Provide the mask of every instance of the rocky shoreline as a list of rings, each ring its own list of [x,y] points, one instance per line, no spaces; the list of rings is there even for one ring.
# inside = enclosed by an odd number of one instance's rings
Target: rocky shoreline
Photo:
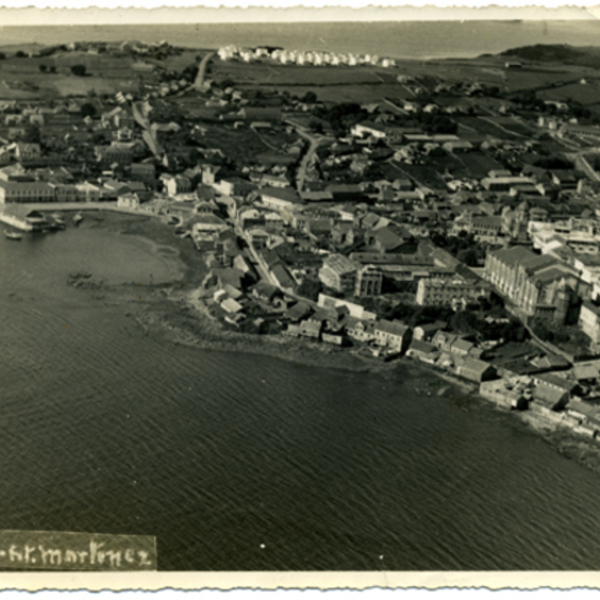
[[[289,338],[283,335],[258,335],[239,332],[227,328],[210,314],[198,291],[206,272],[199,253],[186,241],[173,235],[172,231],[157,219],[148,217],[127,217],[110,215],[100,226],[125,235],[138,235],[154,241],[156,248],[168,246],[178,252],[178,258],[186,267],[182,278],[170,283],[145,286],[143,298],[139,296],[139,284],[111,285],[96,281],[86,273],[86,277],[76,280],[78,288],[106,304],[127,306],[127,315],[135,321],[145,334],[171,343],[210,351],[255,354],[295,362],[307,367],[319,367],[368,373],[377,373],[386,378],[398,376],[403,369],[408,369],[422,380],[416,392],[423,395],[455,395],[458,390],[464,399],[474,400],[482,405],[507,413],[479,395],[477,385],[405,357],[386,363],[360,355],[348,348],[340,348],[304,339]],[[584,438],[537,413],[515,411],[513,423],[551,444],[560,454],[600,473],[600,446],[595,442]],[[101,288],[102,296],[96,295]]]

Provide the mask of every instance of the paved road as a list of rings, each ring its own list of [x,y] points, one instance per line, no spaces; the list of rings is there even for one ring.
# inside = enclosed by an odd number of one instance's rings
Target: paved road
[[[333,138],[318,134],[312,134],[298,128],[297,132],[300,136],[309,141],[310,145],[308,150],[301,162],[297,175],[297,188],[300,193],[304,187],[306,173],[314,158],[315,153],[317,149],[321,144],[334,141]]]

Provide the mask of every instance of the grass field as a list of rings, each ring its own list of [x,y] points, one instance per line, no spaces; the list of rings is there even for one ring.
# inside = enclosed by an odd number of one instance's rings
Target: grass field
[[[600,83],[596,80],[584,85],[580,83],[575,83],[546,90],[541,91],[537,93],[537,97],[543,100],[551,100],[564,101],[573,100],[583,105],[595,104],[600,101]]]

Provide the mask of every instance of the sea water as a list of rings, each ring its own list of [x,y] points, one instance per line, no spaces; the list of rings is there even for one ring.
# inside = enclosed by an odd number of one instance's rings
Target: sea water
[[[597,45],[600,31],[600,23],[596,20],[558,21],[467,21],[437,21],[298,23],[253,23],[217,24],[195,23],[156,25],[98,25],[15,27],[0,27],[0,44],[63,44],[72,41],[114,42],[127,40],[154,43],[165,40],[172,44],[192,48],[213,48],[233,44],[240,46],[270,45],[299,50],[320,50],[336,52],[368,53],[399,58],[472,57],[485,53],[497,53],[513,47],[536,44],[570,44],[578,46]]]
[[[451,390],[444,394],[424,394],[423,376],[402,365],[383,375],[313,367],[259,355],[207,351],[169,343],[146,333],[129,315],[132,303],[144,301],[145,284],[181,274],[177,258],[138,237],[108,232],[87,218],[80,227],[44,236],[25,236],[21,242],[0,239],[0,529],[51,530],[152,535],[157,537],[159,568],[172,570],[365,569],[597,569],[600,529],[595,500],[600,494],[600,476],[567,459],[511,416]],[[117,304],[100,289],[89,291],[68,286],[69,273],[84,271],[113,284],[134,281]]]

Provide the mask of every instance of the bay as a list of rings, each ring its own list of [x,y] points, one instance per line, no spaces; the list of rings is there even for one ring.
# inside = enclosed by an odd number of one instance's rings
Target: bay
[[[564,457],[512,418],[456,391],[445,394],[421,395],[425,377],[402,365],[385,375],[319,368],[259,355],[207,351],[166,342],[147,333],[128,316],[136,302],[143,302],[148,282],[180,277],[182,266],[172,252],[138,236],[121,235],[86,220],[80,227],[45,236],[26,236],[21,243],[0,238],[0,497],[0,528],[156,535],[160,570],[289,570],[598,569],[597,549],[600,530],[594,502],[600,490],[599,475]],[[87,270],[94,278],[120,285],[129,280],[119,303],[110,302],[102,292],[82,291],[66,284],[73,269]]]

